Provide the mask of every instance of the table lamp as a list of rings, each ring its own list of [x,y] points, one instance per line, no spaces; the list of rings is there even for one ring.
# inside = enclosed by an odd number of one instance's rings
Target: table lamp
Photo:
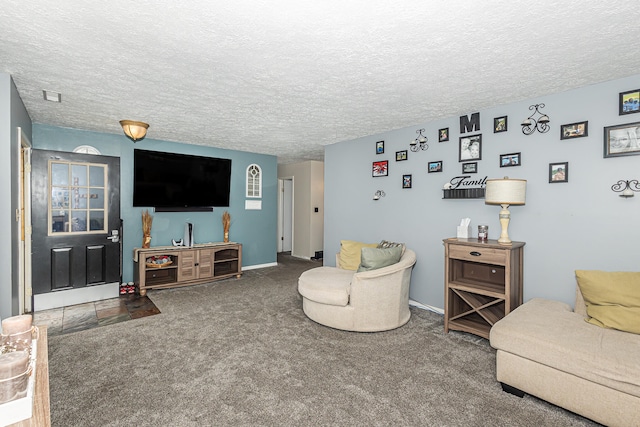
[[[501,234],[498,240],[498,244],[511,244],[508,234],[508,227],[510,219],[510,213],[508,209],[509,205],[524,205],[526,196],[526,180],[520,179],[512,179],[505,177],[502,179],[490,179],[486,181],[485,198],[485,204],[501,205],[502,209],[499,214],[499,218],[501,225]]]

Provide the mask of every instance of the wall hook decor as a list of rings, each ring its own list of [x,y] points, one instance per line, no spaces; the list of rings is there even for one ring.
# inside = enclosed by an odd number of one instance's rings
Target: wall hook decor
[[[386,194],[385,193],[383,190],[377,190],[373,197],[373,200],[379,200],[381,196],[382,197],[385,197]]]
[[[530,135],[535,132],[536,128],[540,133],[545,133],[549,131],[550,127],[548,124],[550,120],[548,116],[540,111],[540,109],[544,108],[545,104],[541,103],[539,104],[531,105],[528,110],[535,110],[528,118],[523,121],[521,125],[523,134]],[[539,115],[537,119],[534,116]]]
[[[620,180],[611,187],[612,191],[622,193],[618,196],[626,198],[634,197],[634,192],[640,192],[640,182],[637,180]]]
[[[410,142],[410,150],[414,152],[416,152],[420,150],[427,150],[429,147],[427,143],[428,142],[428,138],[422,134],[425,130],[424,128],[416,131],[418,135],[415,139]]]

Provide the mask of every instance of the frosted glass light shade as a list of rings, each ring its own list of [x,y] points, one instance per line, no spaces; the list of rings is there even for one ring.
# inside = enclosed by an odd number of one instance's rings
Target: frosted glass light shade
[[[502,204],[513,205],[521,205],[525,204],[526,198],[526,180],[520,179],[510,179],[506,177],[502,179],[491,179],[486,181],[485,196],[485,203],[489,204],[504,205]]]
[[[136,121],[126,120],[122,120],[119,122],[122,127],[125,134],[134,141],[142,139],[146,136],[146,133],[149,126],[147,123]]]

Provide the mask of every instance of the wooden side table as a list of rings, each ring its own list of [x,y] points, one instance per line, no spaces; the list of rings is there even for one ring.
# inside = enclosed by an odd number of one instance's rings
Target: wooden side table
[[[524,242],[513,242],[509,245],[499,244],[496,239],[483,242],[473,239],[448,238],[444,240],[445,252],[445,312],[444,325],[446,334],[451,330],[457,330],[472,333],[488,339],[491,327],[523,302],[523,254]]]

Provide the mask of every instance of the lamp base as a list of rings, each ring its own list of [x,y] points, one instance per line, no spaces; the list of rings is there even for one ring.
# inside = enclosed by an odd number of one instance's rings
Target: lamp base
[[[501,226],[501,234],[498,240],[498,244],[510,245],[512,242],[508,235],[508,227],[510,220],[510,213],[508,209],[509,204],[502,204],[502,209],[499,214],[499,218]]]

